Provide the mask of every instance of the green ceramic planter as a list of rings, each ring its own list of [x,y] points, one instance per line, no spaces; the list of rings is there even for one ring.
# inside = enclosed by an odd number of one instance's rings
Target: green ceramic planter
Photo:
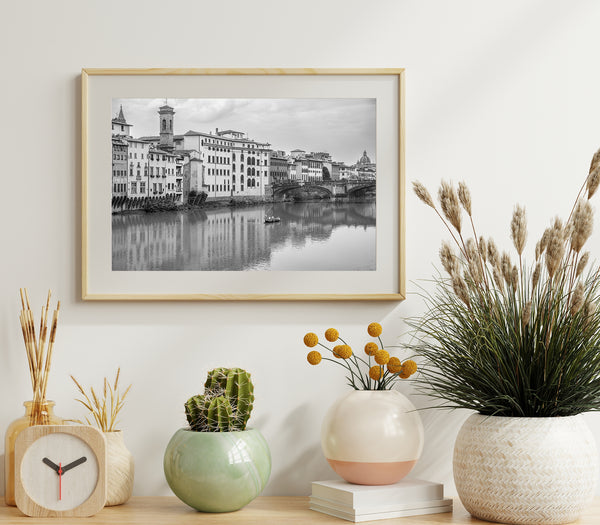
[[[196,432],[186,429],[179,429],[172,437],[166,449],[164,457],[164,471],[168,484],[177,497],[194,509],[205,512],[228,512],[240,509],[260,494],[269,479],[271,468],[271,457],[267,443],[259,431],[255,429],[235,432]]]

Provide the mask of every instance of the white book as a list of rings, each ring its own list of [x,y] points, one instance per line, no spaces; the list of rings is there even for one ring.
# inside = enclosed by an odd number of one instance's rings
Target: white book
[[[358,515],[354,512],[347,512],[336,510],[328,507],[324,507],[310,502],[309,508],[316,511],[353,522],[360,522],[377,520],[382,519],[398,518],[411,516],[451,512],[452,510],[452,505],[445,506],[425,507],[417,509],[385,512],[377,512],[369,514],[362,514]]]
[[[415,479],[404,479],[392,485],[384,485],[376,486],[351,484],[343,480],[333,480],[312,482],[312,496],[347,505],[354,509],[369,506],[390,505],[404,503],[412,503],[422,501],[443,500],[443,484]]]
[[[444,507],[452,506],[453,500],[449,498],[438,500],[430,500],[418,502],[389,504],[363,507],[358,508],[334,502],[317,497],[311,496],[309,499],[310,503],[320,507],[347,513],[352,513],[357,516],[359,515],[380,513],[385,512],[390,512],[414,510],[423,508]]]

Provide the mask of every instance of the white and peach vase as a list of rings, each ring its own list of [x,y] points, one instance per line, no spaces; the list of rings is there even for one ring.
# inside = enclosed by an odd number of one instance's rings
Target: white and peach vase
[[[348,482],[365,485],[384,485],[396,483],[410,472],[421,455],[424,439],[424,431],[420,417],[413,404],[402,394],[395,390],[372,391],[368,390],[353,390],[336,401],[329,409],[322,424],[321,435],[322,450],[328,462],[335,472]]]

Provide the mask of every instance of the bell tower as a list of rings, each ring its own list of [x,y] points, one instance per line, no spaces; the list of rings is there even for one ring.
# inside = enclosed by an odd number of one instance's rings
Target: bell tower
[[[173,150],[173,133],[174,109],[168,105],[165,99],[165,105],[160,107],[158,112],[159,116],[159,125],[160,137],[159,148],[169,151]]]

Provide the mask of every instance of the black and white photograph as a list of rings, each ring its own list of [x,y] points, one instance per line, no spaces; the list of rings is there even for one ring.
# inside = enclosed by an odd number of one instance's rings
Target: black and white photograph
[[[376,98],[165,98],[112,98],[111,132],[112,150],[111,235],[113,272],[168,271],[376,271],[376,192],[377,181]]]

